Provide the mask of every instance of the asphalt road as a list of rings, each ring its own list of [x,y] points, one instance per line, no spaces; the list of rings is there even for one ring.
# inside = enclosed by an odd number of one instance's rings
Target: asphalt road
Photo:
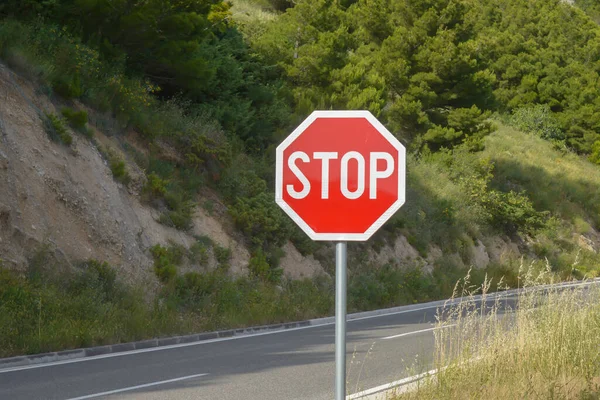
[[[284,399],[329,400],[333,398],[334,382],[334,325],[324,325],[204,342],[101,356],[29,367],[0,370],[0,400],[68,399],[151,399],[280,400]],[[347,325],[347,390],[349,394],[384,384],[431,369],[431,358],[434,344],[433,325],[437,308],[422,309],[350,321]]]

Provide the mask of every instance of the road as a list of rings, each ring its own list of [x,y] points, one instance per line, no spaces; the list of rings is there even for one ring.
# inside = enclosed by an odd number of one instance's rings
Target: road
[[[334,380],[334,325],[324,325],[195,343],[143,350],[26,367],[0,370],[0,400],[69,399],[151,399],[182,400],[186,399],[253,400],[329,400],[333,398]],[[347,343],[348,394],[378,386],[431,369],[431,360],[434,342],[433,330],[436,308],[424,306],[410,311],[349,321]]]

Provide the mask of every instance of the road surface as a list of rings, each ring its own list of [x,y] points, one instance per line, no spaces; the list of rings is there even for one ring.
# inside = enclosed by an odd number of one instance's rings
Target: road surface
[[[70,399],[91,399],[232,400],[329,400],[333,398],[334,382],[334,324],[321,326],[308,327],[166,347],[141,350],[46,364],[0,370],[0,400]],[[433,332],[436,308],[423,306],[414,310],[348,321],[347,354],[347,393],[351,394],[430,370],[434,341]]]

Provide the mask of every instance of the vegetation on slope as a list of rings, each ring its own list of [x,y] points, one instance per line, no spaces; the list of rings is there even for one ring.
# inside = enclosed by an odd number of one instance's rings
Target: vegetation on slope
[[[31,1],[6,3],[0,11],[6,16],[0,31],[0,52],[12,66],[26,69],[62,97],[80,99],[118,119],[123,129],[136,128],[149,140],[171,143],[182,156],[176,163],[160,160],[160,146],[149,159],[139,160],[149,177],[148,200],[164,211],[163,222],[187,230],[196,192],[203,186],[213,186],[224,199],[237,226],[245,233],[254,253],[263,253],[274,270],[280,247],[290,238],[303,253],[315,253],[320,246],[311,244],[271,202],[273,182],[273,147],[290,128],[314,108],[368,108],[412,149],[415,160],[435,159],[431,152],[454,156],[451,149],[460,145],[457,155],[482,149],[482,138],[493,130],[489,113],[515,114],[513,121],[560,146],[585,154],[593,161],[599,159],[597,68],[593,49],[600,48],[599,27],[578,9],[557,0],[475,2],[471,1],[376,1],[336,2],[309,0],[296,4],[283,2],[236,3],[234,10],[240,24],[232,22],[228,4],[187,0],[174,4],[165,0],[137,3],[98,0],[81,3]],[[536,225],[530,209],[521,221],[506,221],[509,210],[492,202],[528,205],[522,196],[502,188],[487,202],[487,225],[507,235]],[[478,165],[456,164],[488,181],[494,171],[483,172]],[[446,226],[460,224],[455,215],[446,215]],[[418,238],[422,233],[412,227],[407,236]],[[436,212],[444,213],[443,205],[435,204]],[[388,230],[400,233],[393,221]],[[472,228],[466,235],[477,239]],[[151,29],[141,29],[147,20]]]
[[[325,244],[312,242],[274,205],[274,146],[313,109],[369,109],[409,148],[407,203],[369,243],[350,245],[349,300],[352,311],[448,296],[463,266],[473,263],[472,245],[495,235],[518,242],[526,258],[548,258],[561,278],[598,274],[600,266],[592,251],[580,247],[576,237],[600,230],[599,209],[600,154],[599,27],[581,10],[559,0],[382,0],[332,1],[238,0],[230,12],[227,2],[194,0],[170,1],[56,0],[10,0],[0,5],[0,56],[8,65],[38,82],[43,92],[66,103],[77,99],[95,110],[94,122],[100,130],[116,127],[116,135],[134,128],[147,141],[148,155],[125,149],[148,176],[141,198],[161,211],[161,222],[183,230],[189,229],[197,195],[204,186],[218,192],[251,250],[250,277],[237,281],[223,270],[214,274],[182,275],[168,250],[155,249],[155,271],[162,284],[160,298],[171,313],[192,313],[198,320],[195,330],[322,315],[331,312],[331,282],[305,283],[319,304],[298,300],[282,278],[279,263],[283,245],[290,239],[304,255],[314,254],[332,274],[331,252]],[[437,259],[431,275],[424,275],[418,267],[400,272],[395,259],[384,265],[374,265],[366,248],[378,249],[403,234],[424,258],[434,245],[450,256]],[[245,319],[252,311],[218,320],[229,300],[219,297],[222,285],[239,294],[236,299],[269,309],[264,301],[247,300],[257,296],[287,307],[288,296],[299,302],[292,314],[278,310]],[[112,336],[102,333],[94,336],[93,343],[188,331],[192,327],[168,323],[169,327]],[[491,265],[488,272],[516,281],[516,264],[510,259],[504,265]],[[12,286],[32,289],[30,278],[7,273]],[[110,162],[116,179],[126,179],[121,159]],[[60,340],[47,348],[86,345],[85,341],[70,344]],[[164,157],[162,147],[174,147],[178,157]],[[148,318],[165,310],[146,305]],[[34,351],[34,347],[9,345],[15,351]],[[248,289],[249,281],[260,290],[256,293]]]

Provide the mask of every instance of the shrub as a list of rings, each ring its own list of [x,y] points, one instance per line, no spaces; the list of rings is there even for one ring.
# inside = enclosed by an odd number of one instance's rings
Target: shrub
[[[263,251],[260,248],[255,251],[250,259],[248,267],[251,274],[256,277],[264,281],[275,283],[280,281],[283,271],[281,268],[272,268],[268,261],[267,262],[267,257]]]
[[[163,197],[169,210],[161,215],[159,221],[165,225],[174,227],[181,230],[186,230],[190,228],[192,223],[192,216],[195,203],[187,198],[189,194],[184,192],[179,188],[175,188],[164,193]]]
[[[251,198],[259,195],[267,190],[267,185],[264,179],[261,178],[254,169],[255,167],[252,162],[243,156],[235,158],[229,167],[225,168],[218,183],[219,190],[226,200],[233,202],[239,198]]]
[[[130,179],[130,176],[126,168],[125,161],[120,159],[116,156],[112,156],[109,162],[110,168],[114,178],[119,181],[125,184],[129,183]]]
[[[107,262],[102,262],[91,259],[81,264],[81,272],[75,275],[73,279],[68,282],[68,291],[72,294],[80,294],[92,290],[99,293],[102,297],[102,301],[114,300],[121,290],[118,284],[116,272]]]
[[[238,198],[237,202],[230,208],[230,212],[235,223],[247,236],[255,246],[263,247],[267,245],[274,246],[282,246],[290,236],[290,223],[287,218],[274,202],[272,194],[263,192],[254,197],[248,198]]]
[[[177,269],[176,265],[182,261],[183,253],[180,247],[176,247],[172,246],[167,248],[160,245],[156,245],[149,249],[154,259],[154,271],[159,280],[164,283],[169,283],[174,279],[177,273]]]
[[[232,256],[232,252],[230,248],[226,248],[215,244],[213,247],[213,251],[216,259],[220,267],[224,268],[228,268]]]
[[[214,201],[212,200],[206,200],[202,203],[202,207],[206,210],[208,214],[212,216],[214,213]]]
[[[537,212],[524,191],[519,193],[512,191],[505,193],[494,190],[489,190],[484,202],[484,206],[490,212],[492,225],[501,229],[507,232],[517,232],[532,233],[536,230],[544,226],[549,213]]]
[[[49,113],[45,113],[46,119],[45,124],[46,130],[49,135],[53,140],[62,142],[68,146],[72,144],[72,136],[68,132],[63,120],[55,114]]]
[[[544,139],[551,140],[564,140],[566,137],[553,113],[548,105],[544,104],[538,104],[538,105],[522,107],[515,110],[510,119],[510,123],[516,128],[522,131],[534,134]]]
[[[203,267],[207,266],[209,261],[209,247],[204,243],[200,241],[196,241],[190,248],[189,251],[189,255],[190,261],[194,262],[198,264]]]
[[[41,251],[36,255],[38,266],[30,265],[36,274],[23,274],[0,267],[0,357],[36,353],[130,341],[193,330],[192,325],[199,329],[199,324],[191,319],[178,320],[175,313],[146,302],[143,291],[120,282],[116,279],[116,271],[106,263],[93,260],[85,261],[75,270],[54,265],[48,253]]]
[[[61,113],[68,122],[71,127],[87,136],[91,136],[91,132],[86,126],[88,122],[88,116],[86,111],[76,111],[70,108],[66,107],[61,110]]]
[[[168,180],[160,178],[156,173],[152,172],[147,177],[147,181],[142,191],[147,194],[153,198],[159,198],[165,195],[167,191],[166,186],[167,188]]]
[[[176,300],[179,304],[192,309],[205,308],[209,308],[210,306],[209,302],[214,293],[217,288],[217,280],[215,279],[215,275],[210,273],[204,274],[193,272],[188,272],[176,280],[175,290]]]
[[[81,97],[84,93],[80,75],[78,73],[73,75],[58,75],[53,79],[52,83],[52,87],[56,93],[66,99],[71,99]]]
[[[130,182],[131,178],[127,170],[125,161],[114,151],[107,147],[98,146],[98,150],[102,155],[108,162],[110,169],[114,179],[126,185]]]

